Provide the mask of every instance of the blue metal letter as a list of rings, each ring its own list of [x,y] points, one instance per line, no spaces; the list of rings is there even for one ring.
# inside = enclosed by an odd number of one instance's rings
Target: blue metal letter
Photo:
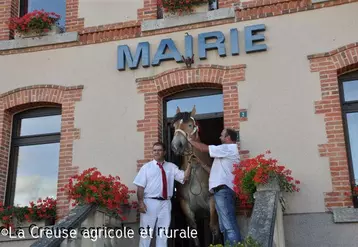
[[[190,59],[193,55],[193,37],[190,35],[186,35],[185,38],[185,58],[190,57]]]
[[[147,42],[142,42],[138,44],[134,60],[131,54],[129,47],[126,45],[122,45],[118,46],[117,53],[117,69],[120,70],[125,70],[126,62],[126,60],[130,69],[136,69],[138,66],[140,58],[142,58],[142,66],[145,67],[149,67],[150,65],[150,54],[149,43]]]
[[[222,32],[218,31],[214,31],[216,32],[211,32],[199,34],[198,37],[198,41],[199,57],[201,60],[207,58],[206,50],[218,49],[218,52],[221,57],[225,57],[226,55],[226,51],[224,41],[225,43],[225,37]],[[213,39],[211,38],[215,38],[217,39],[215,43],[208,43],[207,45],[206,40],[209,39]]]
[[[172,39],[168,38],[169,39],[165,39],[161,40],[161,41],[158,48],[153,60],[152,63],[153,66],[157,66],[160,65],[161,61],[171,60],[175,59],[177,63],[178,62],[182,62],[182,58],[174,43]],[[165,55],[167,47],[169,49],[169,53],[166,54]]]
[[[234,28],[230,30],[230,34],[231,54],[233,55],[239,55],[239,45],[238,34],[238,30],[235,28]]]
[[[255,34],[254,36],[254,32],[263,31],[265,31],[265,25],[263,24],[259,24],[261,25],[255,25],[247,27],[245,27],[245,41],[246,53],[248,53],[260,51],[265,51],[268,49],[267,48],[266,44],[254,45],[253,44],[254,41],[264,41],[265,39],[264,35],[260,34]]]

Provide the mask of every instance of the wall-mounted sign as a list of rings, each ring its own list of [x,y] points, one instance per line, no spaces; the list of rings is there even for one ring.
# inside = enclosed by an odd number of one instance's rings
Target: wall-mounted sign
[[[142,67],[159,66],[162,61],[174,60],[179,63],[184,62],[183,58],[191,58],[193,55],[193,37],[186,33],[185,40],[185,53],[183,56],[177,48],[172,38],[162,39],[153,57],[152,61],[150,61],[150,46],[149,42],[140,42],[137,47],[135,55],[133,57],[128,45],[119,45],[117,52],[117,70],[125,70],[127,64],[130,69],[138,69],[139,61],[141,60]],[[225,46],[225,37],[223,33],[219,31],[200,33],[198,36],[198,52],[199,59],[203,60],[207,58],[207,51],[212,50],[217,50],[219,57],[225,57],[227,52]],[[256,44],[254,43],[266,40],[263,34],[257,34],[260,32],[265,31],[265,27],[264,23],[259,25],[255,25],[244,27],[245,43],[245,52],[249,53],[268,50],[266,44]],[[239,55],[239,32],[236,28],[230,29],[230,52],[232,56]],[[209,42],[210,40],[214,40],[214,42]]]

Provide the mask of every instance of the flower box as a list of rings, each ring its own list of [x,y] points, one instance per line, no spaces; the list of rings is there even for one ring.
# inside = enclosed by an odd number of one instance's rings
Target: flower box
[[[15,17],[9,19],[9,23],[8,25],[10,30],[14,32],[15,39],[23,38],[38,37],[50,35],[55,34],[60,32],[60,28],[57,25],[61,16],[53,12],[45,12],[44,10],[38,11],[40,10],[34,10],[21,17]]]
[[[52,225],[55,223],[57,203],[55,199],[46,197],[43,201],[40,197],[35,204],[35,202],[31,201],[28,206],[4,206],[0,201],[0,226],[7,228],[27,227],[33,224],[39,224],[39,226],[48,225]]]
[[[254,204],[255,199],[254,196],[257,191],[276,190],[281,192],[299,192],[298,184],[300,184],[300,180],[295,180],[291,175],[292,172],[283,165],[279,165],[277,160],[272,158],[265,158],[265,154],[261,154],[255,157],[243,160],[238,164],[235,165],[234,174],[234,189],[239,199],[240,203],[245,204]],[[285,199],[280,195],[280,202],[284,210],[285,206]],[[265,153],[270,155],[270,150]]]
[[[193,14],[198,13],[205,13],[209,11],[209,5],[214,1],[212,0],[158,0],[158,9],[159,7],[162,11],[164,20],[166,18],[176,17]]]
[[[50,226],[55,224],[55,218],[51,218],[39,220],[33,221],[18,221],[16,217],[14,217],[13,222],[13,226],[14,224],[15,228],[19,227],[24,228],[28,228],[31,226],[41,227]]]
[[[193,6],[190,12],[176,12],[164,11],[163,9],[163,17],[164,19],[173,17],[177,17],[194,14],[201,13],[205,13],[210,10],[209,9],[208,3],[203,3],[197,6]]]
[[[22,33],[17,31],[15,31],[14,39],[32,38],[36,37],[40,37],[52,35],[57,34],[61,32],[61,29],[56,25],[52,25],[48,32],[44,32],[30,31],[26,33]]]

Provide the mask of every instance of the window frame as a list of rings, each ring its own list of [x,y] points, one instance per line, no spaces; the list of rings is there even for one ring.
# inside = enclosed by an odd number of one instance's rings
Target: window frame
[[[20,0],[19,7],[19,16],[21,17],[28,13],[28,0]]]
[[[358,100],[346,102],[344,98],[344,90],[343,86],[344,82],[353,80],[357,80],[358,82],[358,70],[356,70],[343,75],[339,76],[338,80],[339,84],[339,90],[340,100],[342,112],[342,119],[343,123],[344,135],[346,146],[348,164],[350,183],[352,188],[353,188],[353,184],[355,184],[355,172],[356,172],[358,176],[358,171],[354,171],[352,156],[352,152],[351,147],[349,135],[348,124],[346,114],[349,113],[358,113]],[[353,200],[354,207],[358,208],[358,199],[356,196]]]
[[[19,132],[21,127],[21,123],[23,119],[40,117],[49,116],[62,115],[61,107],[53,106],[49,107],[33,108],[18,113],[13,116],[12,133],[10,149],[10,156],[8,166],[7,181],[5,197],[5,206],[13,206],[14,202],[15,193],[16,185],[16,178],[18,162],[19,147],[25,146],[47,144],[56,143],[60,143],[61,134],[61,130],[57,132],[42,134],[19,136]]]

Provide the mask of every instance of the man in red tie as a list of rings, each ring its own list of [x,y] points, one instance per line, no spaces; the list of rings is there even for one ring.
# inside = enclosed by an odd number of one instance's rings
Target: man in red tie
[[[152,238],[154,238],[154,231],[156,235],[156,247],[167,247],[167,239],[165,231],[169,230],[171,218],[171,212],[172,206],[170,200],[173,194],[175,180],[183,184],[189,179],[191,166],[189,164],[185,171],[181,170],[173,163],[165,161],[166,148],[164,144],[160,142],[156,142],[153,146],[153,160],[147,163],[142,166],[134,180],[134,184],[137,185],[137,193],[140,215],[140,227],[139,231],[140,237],[139,247],[149,247]]]

